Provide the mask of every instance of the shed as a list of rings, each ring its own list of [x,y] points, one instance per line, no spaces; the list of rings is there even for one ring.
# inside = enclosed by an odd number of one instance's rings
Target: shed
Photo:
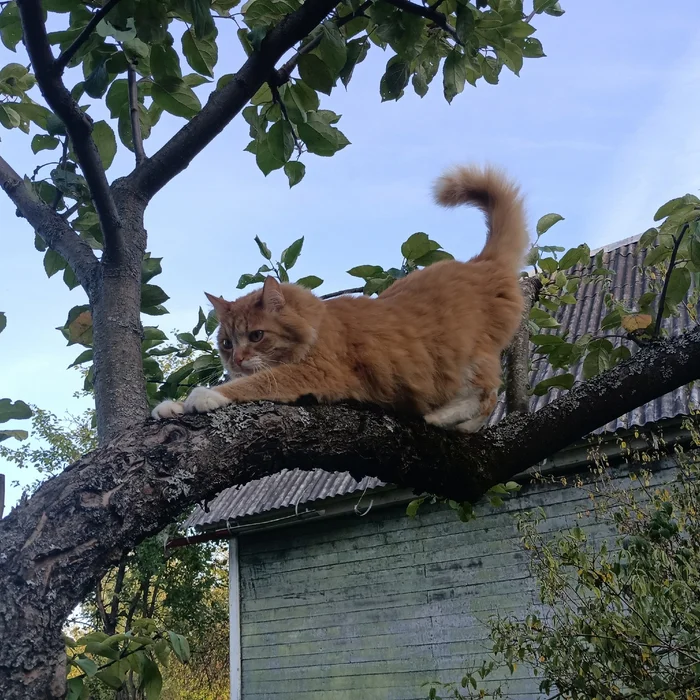
[[[559,530],[575,525],[577,511],[586,508],[587,496],[579,490],[558,483],[527,483],[519,494],[497,510],[485,503],[477,505],[477,519],[464,525],[446,506],[424,506],[415,520],[405,517],[406,505],[415,494],[367,477],[358,483],[347,474],[292,470],[223,491],[205,509],[197,508],[184,525],[207,539],[228,539],[230,556],[230,585],[231,699],[240,700],[418,700],[428,697],[427,682],[458,680],[466,668],[476,666],[488,651],[487,618],[495,612],[518,614],[539,601],[514,524],[513,513],[539,506],[546,510],[548,530]],[[643,426],[661,428],[667,438],[684,440],[681,421],[700,400],[698,386],[681,388],[625,415],[598,430],[601,448],[614,458],[618,439]],[[648,282],[639,270],[644,254],[635,238],[603,248],[603,266],[615,271],[611,288],[616,299],[634,300],[647,290]],[[557,320],[575,337],[597,330],[606,311],[601,284],[581,284],[575,305],[564,307]],[[586,470],[589,464],[588,441],[567,448],[539,466],[540,472],[573,472]],[[520,670],[507,680],[507,698],[538,698],[538,681]],[[533,412],[558,396],[558,389],[530,401]],[[687,315],[668,320],[669,331],[677,332],[690,323]],[[533,370],[532,386],[551,374],[549,365]],[[674,468],[671,459],[663,459],[656,465],[661,479]],[[505,410],[499,404],[491,420],[498,421]]]

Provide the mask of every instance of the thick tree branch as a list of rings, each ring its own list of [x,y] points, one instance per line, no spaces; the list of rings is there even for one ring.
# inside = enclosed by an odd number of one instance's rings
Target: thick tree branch
[[[82,45],[86,42],[99,23],[111,10],[121,0],[108,0],[108,2],[94,14],[92,18],[75,40],[56,60],[57,68],[61,74]]]
[[[62,68],[52,55],[42,15],[41,0],[17,0],[23,31],[23,39],[33,67],[38,85],[49,106],[64,123],[78,161],[89,187],[104,236],[104,254],[107,261],[118,261],[122,254],[122,235],[120,219],[95,142],[92,137],[92,119],[82,111],[61,80]]]
[[[279,59],[291,48],[311,32],[337,5],[338,0],[308,0],[300,8],[286,17],[272,29],[262,42],[260,50],[253,53],[225,86],[213,92],[204,108],[165,144],[161,149],[135,169],[127,179],[145,198],[150,199],[175,176],[186,169],[195,156],[199,154],[228,124],[243,108],[262,85],[269,80]]]
[[[347,406],[285,406],[265,402],[225,408],[210,414],[161,423],[151,421],[116,438],[111,443],[83,457],[63,473],[43,484],[32,498],[12,511],[0,524],[3,551],[0,560],[0,696],[5,700],[61,697],[65,686],[64,652],[60,635],[62,624],[100,576],[122,557],[122,552],[162,529],[189,505],[210,499],[223,489],[290,468],[348,471],[357,479],[366,476],[459,500],[475,501],[492,485],[502,482],[634,408],[700,378],[700,326],[683,336],[657,341],[602,375],[582,384],[534,414],[511,414],[496,426],[465,437],[431,427],[419,420],[404,421],[371,408],[360,409]]]
[[[406,12],[420,16],[430,20],[436,25],[448,33],[454,40],[458,44],[462,46],[464,45],[454,28],[450,26],[445,15],[432,7],[414,4],[408,0],[387,0],[388,3]]]
[[[529,277],[521,281],[524,300],[524,305],[522,321],[519,329],[506,352],[506,365],[505,380],[506,390],[506,404],[508,413],[517,412],[527,413],[529,404],[528,390],[529,368],[529,331],[527,323],[531,309],[537,298],[542,285],[538,277]]]
[[[89,245],[78,236],[65,219],[31,192],[24,181],[5,160],[0,157],[0,185],[15,205],[17,209],[52,250],[60,254],[70,265],[83,288],[90,294],[98,268],[98,261]]]

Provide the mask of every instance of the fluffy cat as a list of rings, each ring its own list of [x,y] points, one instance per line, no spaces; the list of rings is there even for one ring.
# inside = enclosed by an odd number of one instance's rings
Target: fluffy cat
[[[207,294],[220,322],[218,342],[221,359],[233,381],[212,388],[196,387],[184,402],[165,401],[153,409],[153,417],[160,419],[211,411],[230,403],[267,400],[289,403],[309,394],[325,404],[350,399],[422,415],[428,423],[467,432],[477,431],[484,425],[495,406],[501,378],[500,356],[520,325],[523,303],[517,276],[529,241],[521,197],[516,186],[493,169],[457,168],[439,179],[434,190],[437,202],[445,206],[473,205],[485,212],[489,232],[482,252],[467,262],[441,261],[397,281],[377,298],[344,296],[324,301],[303,288],[267,277],[262,288],[231,302]]]

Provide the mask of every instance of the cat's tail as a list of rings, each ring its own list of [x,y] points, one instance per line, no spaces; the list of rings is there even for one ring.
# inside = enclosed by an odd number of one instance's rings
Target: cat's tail
[[[485,213],[488,227],[488,234],[486,244],[476,259],[488,259],[498,261],[512,268],[517,273],[523,265],[525,255],[530,243],[526,225],[523,201],[517,185],[508,179],[496,169],[487,166],[484,170],[477,167],[458,167],[441,176],[435,185],[435,198],[439,204],[450,207],[465,204],[477,207]]]

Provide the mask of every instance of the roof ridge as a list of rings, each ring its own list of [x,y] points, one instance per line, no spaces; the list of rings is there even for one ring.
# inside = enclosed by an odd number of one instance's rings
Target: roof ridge
[[[602,250],[604,252],[610,252],[624,246],[639,242],[643,234],[637,234],[599,247],[591,250],[591,256],[595,255]]]

